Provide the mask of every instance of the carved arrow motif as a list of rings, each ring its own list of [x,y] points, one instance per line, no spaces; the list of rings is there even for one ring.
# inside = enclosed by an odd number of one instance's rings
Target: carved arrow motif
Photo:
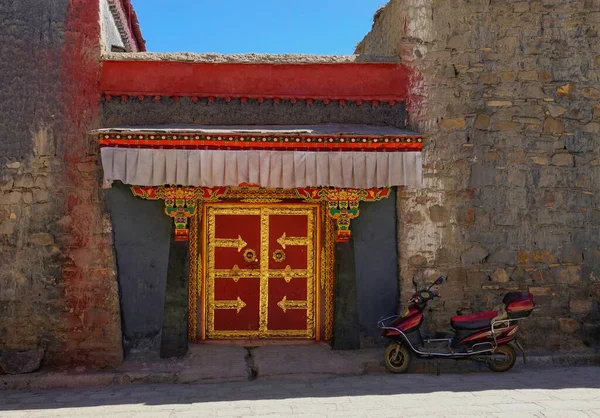
[[[248,244],[242,239],[243,238],[239,235],[237,239],[223,238],[219,238],[215,239],[215,247],[237,248],[238,252],[242,252],[240,251]]]
[[[282,309],[284,313],[286,313],[288,309],[307,309],[307,301],[305,300],[287,300],[287,296],[284,296],[282,300],[277,303],[278,306]]]
[[[277,242],[281,245],[283,249],[286,249],[286,245],[293,246],[306,246],[308,243],[308,238],[306,237],[286,237],[285,231],[281,237],[277,239]]]
[[[214,301],[214,308],[217,309],[236,309],[238,314],[246,305],[246,304],[238,295],[237,300],[218,300]]]

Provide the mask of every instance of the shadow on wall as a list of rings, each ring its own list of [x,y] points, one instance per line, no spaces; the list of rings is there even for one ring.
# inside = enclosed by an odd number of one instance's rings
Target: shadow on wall
[[[126,356],[144,356],[155,357],[159,355],[160,351],[170,247],[173,225],[172,219],[164,214],[164,201],[148,201],[134,197],[129,187],[119,182],[115,182],[112,188],[105,191],[106,200],[112,221],[118,273],[124,351]]]

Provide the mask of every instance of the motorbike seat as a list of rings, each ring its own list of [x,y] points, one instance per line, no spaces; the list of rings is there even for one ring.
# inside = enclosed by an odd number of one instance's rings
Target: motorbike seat
[[[456,330],[476,330],[485,328],[490,327],[493,319],[498,316],[498,311],[489,311],[487,312],[483,312],[467,315],[457,316],[451,317],[451,326]]]

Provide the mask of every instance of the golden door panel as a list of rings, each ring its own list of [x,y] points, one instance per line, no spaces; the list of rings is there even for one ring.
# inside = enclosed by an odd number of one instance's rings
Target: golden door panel
[[[303,204],[264,205],[215,203],[206,205],[205,223],[206,255],[206,285],[205,289],[206,313],[206,338],[315,338],[315,325],[317,293],[317,259],[315,255],[318,232],[319,206]]]

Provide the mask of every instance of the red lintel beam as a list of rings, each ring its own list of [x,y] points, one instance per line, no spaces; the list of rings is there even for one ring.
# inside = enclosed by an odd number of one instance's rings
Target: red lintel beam
[[[105,61],[102,66],[101,85],[102,93],[113,96],[184,96],[250,98],[313,99],[324,100],[405,101],[408,93],[409,68],[397,63],[282,64],[200,63],[157,61]]]

